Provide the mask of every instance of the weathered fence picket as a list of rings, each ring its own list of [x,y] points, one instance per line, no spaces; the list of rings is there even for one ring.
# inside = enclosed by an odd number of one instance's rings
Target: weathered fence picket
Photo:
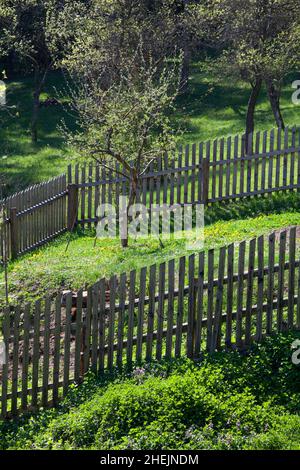
[[[129,276],[113,277],[109,282],[103,279],[88,289],[87,293],[79,291],[74,302],[72,293],[67,294],[63,303],[59,294],[54,300],[47,297],[31,306],[4,309],[2,323],[7,362],[0,370],[1,402],[1,417],[6,418],[39,406],[56,405],[62,395],[66,395],[71,382],[80,382],[90,367],[96,373],[145,360],[178,357],[182,354],[199,358],[203,351],[249,347],[254,339],[260,341],[265,334],[300,327],[300,268],[298,238],[298,228],[294,228],[222,249],[218,259],[213,250],[177,260],[131,272]],[[244,136],[179,148],[179,157],[164,156],[151,164],[143,176],[139,190],[139,200],[147,205],[151,203],[210,204],[282,191],[300,191],[300,129],[293,128],[250,135],[246,149]],[[97,221],[97,208],[100,202],[117,202],[118,196],[128,194],[128,181],[119,173],[114,174],[91,164],[81,169],[77,166],[68,168],[67,174],[27,189],[3,201],[8,219],[0,229],[0,257],[15,257],[39,246],[67,230],[72,230],[77,223],[91,228]]]
[[[33,309],[29,304],[5,310],[3,318],[3,337],[8,360],[0,369],[1,411],[2,418],[13,417],[22,412],[42,406],[56,406],[61,396],[65,396],[72,381],[80,383],[90,367],[96,374],[132,363],[141,364],[146,360],[178,357],[183,353],[192,358],[199,358],[204,351],[214,352],[223,348],[248,348],[254,340],[259,341],[267,334],[299,327],[300,263],[299,227],[293,227],[273,234],[222,248],[217,256],[213,250],[175,260],[134,271],[129,275],[113,276],[108,282],[104,279],[92,286],[84,293],[81,289],[75,296],[70,292],[65,296],[58,295],[53,299],[47,297],[42,301],[37,301]]]
[[[266,131],[261,135],[260,131],[250,136],[246,147],[246,139],[244,135],[231,138],[210,141],[197,145],[187,145],[183,150],[181,146],[176,160],[173,156],[158,157],[155,163],[151,162],[148,170],[141,176],[140,193],[139,200],[149,207],[152,203],[161,204],[165,203],[192,204],[202,203],[209,205],[219,202],[298,189],[300,179],[295,183],[295,173],[300,174],[300,160],[295,158],[296,153],[300,154],[299,141],[299,128],[276,130]],[[102,201],[111,200],[110,192],[117,195],[128,194],[128,182],[124,176],[111,172],[108,179],[95,178],[91,184],[83,175],[78,187],[92,189],[95,193],[102,190]],[[85,225],[97,221],[96,210],[96,197],[91,216],[85,202],[81,201],[83,208],[79,217],[80,224]],[[81,200],[86,197],[84,190],[81,195]],[[121,181],[124,187],[119,189]]]
[[[6,220],[4,226],[0,228],[0,259],[10,258],[14,258],[22,254],[35,249],[66,231],[70,225],[68,222],[67,199],[68,194],[67,185],[67,178],[64,174],[45,183],[38,184],[15,194],[0,202],[0,206],[4,205],[6,216]]]
[[[244,198],[270,194],[281,191],[300,191],[300,129],[294,127],[263,132],[262,140],[260,132],[249,135],[247,145],[245,135],[205,142],[198,145],[187,145],[184,149],[180,146],[178,157],[166,154],[151,162],[146,172],[142,175],[138,191],[138,200],[149,208],[154,204],[184,204],[193,205],[201,203],[206,205]],[[13,258],[41,246],[67,230],[72,231],[77,224],[83,227],[92,228],[98,221],[97,209],[100,203],[118,204],[119,196],[128,196],[129,184],[119,164],[109,170],[94,164],[84,165],[81,169],[78,165],[69,166],[66,173],[45,183],[38,184],[9,197],[0,203],[5,208],[6,220],[0,228],[0,259]]]

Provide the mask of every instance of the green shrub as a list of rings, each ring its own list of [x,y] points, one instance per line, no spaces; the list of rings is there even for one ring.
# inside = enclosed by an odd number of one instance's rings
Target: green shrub
[[[234,351],[207,356],[197,363],[185,358],[177,360],[144,364],[144,372],[137,377],[131,369],[109,375],[100,380],[90,375],[82,386],[74,387],[67,398],[57,410],[45,410],[30,417],[25,417],[14,423],[1,423],[1,448],[29,449],[151,449],[295,449],[300,447],[300,431],[299,402],[300,380],[299,367],[292,364],[290,346],[296,335],[290,333],[267,338],[261,346],[256,346],[245,356]]]

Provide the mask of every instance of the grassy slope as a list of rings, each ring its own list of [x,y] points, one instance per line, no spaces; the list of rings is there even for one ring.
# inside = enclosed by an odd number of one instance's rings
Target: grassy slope
[[[45,410],[36,415],[11,424],[7,423],[0,424],[0,448],[27,449],[78,449],[87,448],[107,450],[118,449],[126,450],[201,449],[300,449],[300,402],[299,398],[300,384],[299,366],[293,365],[291,359],[291,344],[300,333],[268,337],[261,346],[256,347],[246,356],[233,351],[207,356],[199,363],[183,358],[167,362],[144,364],[142,369],[126,371],[96,380],[92,375],[80,388],[76,386],[58,410]]]
[[[0,174],[4,174],[7,191],[11,192],[56,175],[65,169],[72,151],[66,147],[57,127],[64,116],[71,127],[73,123],[71,118],[63,112],[63,107],[42,108],[39,125],[39,142],[35,145],[31,144],[29,135],[32,89],[32,82],[30,78],[19,80],[8,81],[8,104],[17,106],[19,117],[12,117],[6,113],[1,112],[0,141]],[[216,81],[203,70],[200,65],[194,67],[191,77],[188,96],[179,97],[177,112],[174,118],[181,126],[184,132],[183,137],[183,142],[197,142],[237,133],[243,132],[246,107],[250,89],[242,83],[230,83],[225,79]],[[291,97],[293,90],[291,86],[292,79],[289,79],[283,91],[282,104],[283,115],[289,125],[300,124],[299,113],[299,107],[292,104]],[[266,129],[274,126],[274,122],[265,91],[262,92],[256,114],[257,129]],[[65,86],[64,78],[58,73],[51,73],[43,97],[56,95],[56,89],[64,90]]]
[[[121,249],[119,240],[98,240],[95,248],[93,235],[74,235],[71,243],[67,252],[65,252],[68,236],[64,236],[52,243],[11,263],[9,269],[10,301],[23,300],[27,301],[42,295],[46,291],[50,293],[60,287],[76,289],[94,283],[102,277],[108,277],[116,273],[128,272],[133,269],[161,262],[168,259],[176,258],[187,253],[184,239],[178,240],[165,241],[165,248],[161,249],[158,240],[145,240],[131,241],[130,246],[127,250]],[[300,224],[300,212],[286,212],[282,214],[275,214],[242,220],[220,221],[205,228],[205,249],[220,247],[227,244],[240,241],[287,226]],[[0,270],[0,305],[3,304],[4,295],[3,274]]]

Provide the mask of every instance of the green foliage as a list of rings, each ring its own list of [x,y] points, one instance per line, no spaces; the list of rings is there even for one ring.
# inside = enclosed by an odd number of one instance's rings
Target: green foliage
[[[145,172],[151,161],[161,155],[163,151],[175,149],[175,138],[177,134],[171,124],[169,115],[174,109],[174,102],[178,92],[178,87],[181,59],[180,55],[170,60],[165,57],[160,57],[160,62],[156,61],[151,57],[144,61],[144,44],[140,43],[132,57],[123,59],[123,65],[118,80],[113,80],[109,86],[104,86],[100,78],[110,75],[105,64],[95,79],[95,71],[87,69],[82,77],[78,78],[73,86],[75,90],[71,91],[71,107],[78,117],[77,122],[78,132],[65,132],[70,144],[77,149],[84,159],[89,158],[97,161],[105,167],[111,168],[116,172],[115,165],[119,162],[120,168],[118,172],[129,179],[138,178]]]
[[[203,34],[200,22],[203,22],[203,15],[199,13],[196,15],[198,0],[191,0],[187,3],[180,1],[156,0],[118,0],[92,0],[86,4],[86,13],[82,14],[77,26],[74,31],[74,42],[70,51],[63,63],[69,70],[78,72],[82,74],[86,73],[87,65],[97,76],[104,66],[109,72],[104,81],[110,84],[112,78],[117,79],[124,63],[124,56],[128,58],[133,55],[141,39],[144,45],[144,59],[152,55],[157,61],[161,56],[173,54],[175,48],[191,52],[195,47],[199,35]],[[138,64],[139,58],[136,58]]]
[[[236,72],[240,73],[241,78],[253,84],[259,76],[263,80],[271,80],[281,85],[283,77],[298,65],[300,52],[299,45],[299,2],[291,0],[250,0],[246,2],[238,0],[225,0],[221,1],[207,1],[213,12],[209,21],[213,26],[217,24],[218,33],[212,32],[213,37],[224,43],[222,66],[227,65],[227,69],[232,71],[236,78]],[[225,25],[230,26],[225,29]]]
[[[1,111],[0,142],[0,172],[4,183],[3,188],[5,196],[17,191],[24,189],[34,183],[45,181],[66,171],[69,156],[74,157],[74,152],[66,146],[61,135],[58,130],[58,126],[64,115],[63,109],[61,105],[40,108],[39,137],[38,143],[32,144],[30,137],[30,128],[32,109],[32,95],[34,91],[33,76],[19,80],[8,80],[7,85],[7,99],[8,105],[15,108],[14,114]],[[63,87],[63,75],[57,71],[49,74],[45,89],[41,96],[42,101],[55,96],[57,90],[61,91]],[[71,126],[74,122],[73,117],[67,116],[68,125]],[[64,102],[68,98],[64,96],[60,98],[60,102]]]
[[[78,16],[84,11],[82,2],[78,0],[74,2],[69,0],[1,0],[0,5],[0,28],[1,32],[0,47],[0,55],[3,56],[13,53],[19,60],[23,67],[23,73],[32,71],[42,74],[61,60],[67,52],[69,43],[73,34],[73,31],[78,21]]]
[[[257,101],[263,81],[266,85],[277,128],[285,126],[280,107],[280,100],[281,90],[284,78],[298,67],[300,56],[299,40],[300,28],[299,1],[289,0],[250,0],[246,2],[238,0],[224,0],[220,1],[208,0],[203,4],[213,11],[208,17],[212,38],[219,44],[221,52],[218,60],[214,60],[213,70],[216,75],[225,73],[235,79],[240,78],[251,85],[252,89],[249,101],[246,122],[246,130],[247,136],[254,131],[254,114]]]
[[[12,54],[18,59],[24,73],[29,72],[34,74],[34,87],[31,126],[31,136],[33,144],[37,142],[37,127],[40,105],[40,97],[44,89],[48,74],[58,63],[67,52],[69,43],[71,39],[76,22],[76,18],[81,10],[79,8],[80,2],[53,0],[44,1],[40,0],[1,0],[0,7],[0,58]]]
[[[206,356],[198,363],[184,358],[160,363],[143,364],[139,369],[126,370],[98,379],[91,375],[82,386],[73,389],[67,399],[57,410],[43,411],[30,417],[25,417],[14,423],[2,423],[2,448],[43,449],[165,449],[298,449],[300,445],[299,426],[300,422],[299,407],[300,378],[299,367],[292,364],[290,347],[295,335],[290,333],[267,338],[262,345],[256,346],[245,356],[236,352],[218,353],[212,356]]]

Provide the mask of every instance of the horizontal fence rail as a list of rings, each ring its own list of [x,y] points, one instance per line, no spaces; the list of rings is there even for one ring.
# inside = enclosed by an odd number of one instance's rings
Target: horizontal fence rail
[[[300,128],[279,129],[251,134],[246,142],[245,135],[219,139],[212,141],[180,147],[177,154],[159,157],[150,163],[146,173],[141,176],[137,200],[149,208],[156,204],[187,204],[194,205],[200,203],[207,206],[224,201],[232,201],[248,197],[268,195],[281,191],[300,191]],[[99,204],[118,204],[120,195],[128,195],[129,189],[128,180],[120,174],[120,167],[117,163],[114,171],[94,164],[69,166],[67,174],[38,185],[29,188],[6,199],[3,203],[6,210],[6,223],[0,229],[0,259],[12,258],[40,246],[67,230],[73,230],[76,225],[91,228],[98,222],[97,211]]]
[[[200,358],[203,353],[226,349],[244,350],[268,334],[300,328],[300,226],[287,229],[236,244],[147,267],[97,282],[86,291],[68,292],[57,295],[54,299],[46,298],[31,305],[6,309],[3,319],[3,332],[7,361],[0,371],[1,409],[2,418],[14,417],[23,411],[33,410],[40,406],[55,406],[67,392],[71,383],[81,382],[89,369],[98,374],[125,365],[137,364],[154,359],[179,357],[185,355],[191,358]]]

